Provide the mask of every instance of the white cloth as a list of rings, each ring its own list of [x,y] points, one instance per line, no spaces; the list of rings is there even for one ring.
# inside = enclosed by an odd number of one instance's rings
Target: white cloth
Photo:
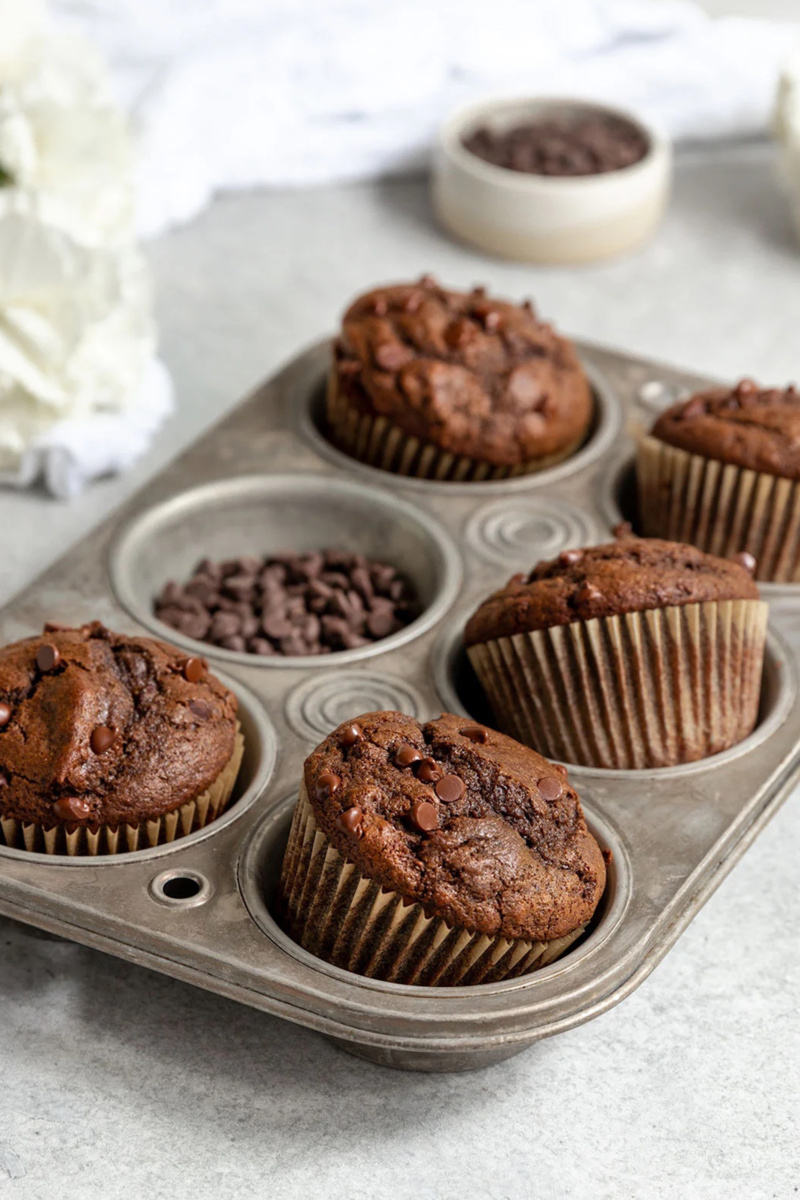
[[[147,237],[198,214],[216,191],[267,185],[303,185],[366,177],[421,165],[438,122],[454,104],[489,91],[574,94],[623,103],[637,109],[680,139],[752,134],[765,131],[781,64],[793,42],[800,39],[800,26],[732,17],[713,20],[689,0],[394,0],[205,0],[201,3],[166,3],[162,0],[54,0],[61,21],[99,39],[109,57],[120,96],[134,117],[141,141],[140,230]]]

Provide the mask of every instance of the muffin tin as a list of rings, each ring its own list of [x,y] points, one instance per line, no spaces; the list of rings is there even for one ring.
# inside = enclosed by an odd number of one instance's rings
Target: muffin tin
[[[146,630],[207,656],[213,669],[238,694],[247,746],[234,805],[210,827],[166,846],[107,858],[58,858],[0,847],[0,912],[318,1030],[352,1052],[385,1065],[425,1070],[462,1070],[500,1061],[538,1040],[596,1016],[626,996],[648,975],[782,801],[800,774],[799,622],[796,587],[763,586],[772,614],[759,724],[747,741],[708,760],[672,768],[634,772],[570,768],[593,832],[612,857],[606,894],[588,932],[562,959],[534,974],[497,984],[431,990],[369,980],[324,964],[293,943],[272,919],[271,906],[303,760],[334,724],[365,711],[392,707],[426,718],[445,709],[485,717],[480,693],[459,642],[463,623],[477,602],[514,572],[572,545],[604,539],[632,505],[632,433],[683,390],[708,381],[594,346],[578,347],[597,396],[596,419],[586,446],[568,462],[533,476],[483,484],[447,484],[404,479],[353,462],[326,443],[320,424],[329,347],[325,340],[289,364],[1,612],[2,643],[38,632],[47,618],[78,623],[94,616],[119,629]],[[165,578],[186,576],[199,558],[336,545],[390,561],[412,577],[424,605],[417,621],[383,642],[323,658],[260,658],[196,644],[157,622],[149,605]]]

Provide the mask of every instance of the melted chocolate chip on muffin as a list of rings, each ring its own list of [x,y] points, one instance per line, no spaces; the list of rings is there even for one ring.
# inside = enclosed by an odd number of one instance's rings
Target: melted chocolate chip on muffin
[[[49,626],[45,634],[0,648],[0,709],[8,715],[0,730],[0,771],[6,783],[0,790],[0,816],[48,827],[62,821],[74,825],[132,825],[161,816],[198,796],[213,783],[233,756],[237,705],[235,696],[208,672],[206,663],[153,639],[112,633],[97,621],[75,629]]]
[[[353,722],[340,726],[306,759],[304,780],[316,821],[335,848],[367,877],[425,907],[425,911],[473,932],[546,942],[569,934],[590,920],[605,887],[605,863],[600,849],[587,829],[578,797],[561,769],[511,739],[464,718],[447,714],[424,724],[396,712],[375,712],[356,718],[360,736],[353,740]]]
[[[672,406],[657,419],[651,432],[653,437],[687,452],[752,470],[796,480],[800,479],[800,390],[793,386],[785,388],[761,388],[745,378],[732,388],[722,387],[708,389]]]
[[[447,452],[501,467],[512,467],[563,452],[578,445],[587,432],[593,411],[591,391],[572,344],[536,317],[529,304],[518,305],[489,298],[482,288],[464,293],[447,291],[425,276],[419,283],[378,288],[357,299],[344,315],[342,331],[334,346],[333,383],[357,411],[374,416],[383,415],[407,434]]]
[[[715,600],[758,599],[759,592],[747,564],[711,556],[691,546],[661,540],[625,536],[614,542],[577,551],[567,551],[555,559],[538,564],[528,576],[516,575],[506,585],[483,602],[467,623],[464,639],[467,646],[540,629],[612,615]]]

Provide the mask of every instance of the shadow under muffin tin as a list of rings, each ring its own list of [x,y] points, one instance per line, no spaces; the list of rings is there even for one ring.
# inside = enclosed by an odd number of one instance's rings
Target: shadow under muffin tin
[[[117,629],[139,627],[202,656],[239,698],[247,751],[232,805],[213,825],[166,846],[105,859],[46,857],[0,846],[0,911],[321,1031],[352,1052],[386,1065],[427,1070],[461,1070],[496,1062],[610,1008],[646,977],[779,804],[800,775],[800,699],[797,685],[800,632],[796,587],[762,585],[771,613],[759,724],[746,741],[719,756],[682,766],[635,772],[569,768],[592,831],[611,859],[607,890],[588,932],[562,958],[535,974],[495,984],[437,989],[382,983],[322,963],[292,942],[273,919],[273,896],[305,756],[335,725],[369,710],[394,708],[425,719],[447,710],[485,721],[485,703],[460,645],[464,621],[480,600],[514,573],[572,546],[604,540],[629,511],[634,429],[649,426],[660,407],[708,381],[597,348],[578,348],[595,390],[595,420],[588,440],[572,458],[539,474],[488,483],[440,483],[399,477],[353,461],[330,445],[324,436],[324,389],[330,349],[326,340],[287,366],[3,610],[0,637],[7,643],[40,629],[46,620],[80,623],[94,617]],[[152,602],[168,579],[186,580],[199,560],[310,551],[333,545],[393,565],[411,581],[419,601],[419,616],[383,640],[328,655],[261,657],[192,640],[154,618]]]

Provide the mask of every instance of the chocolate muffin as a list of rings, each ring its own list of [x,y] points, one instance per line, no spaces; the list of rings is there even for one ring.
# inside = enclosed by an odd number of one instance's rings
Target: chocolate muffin
[[[733,387],[713,387],[671,407],[658,418],[649,435],[641,440],[636,457],[641,520],[644,533],[683,539],[713,554],[728,555],[744,550],[756,559],[756,578],[791,583],[800,580],[800,392],[795,387],[762,389],[746,378]]]
[[[505,736],[462,717],[446,714],[425,724],[396,712],[375,712],[339,726],[306,760],[303,783],[282,870],[279,901],[285,928],[305,949],[342,968],[389,981],[433,985],[470,984],[517,976],[550,963],[582,933],[594,913],[606,885],[604,856],[586,826],[579,800],[561,768]]]
[[[695,760],[728,748],[752,731],[757,717],[768,607],[759,597],[748,555],[736,562],[715,558],[687,545],[631,536],[626,533],[611,544],[565,551],[557,559],[539,564],[526,576],[519,574],[481,604],[465,626],[464,643],[501,729],[548,754],[587,766],[625,768],[659,767]]]
[[[481,287],[467,293],[447,291],[426,275],[416,283],[378,288],[358,298],[345,313],[341,333],[335,342],[327,405],[328,432],[334,443],[357,459],[398,474],[456,482],[496,479],[533,472],[561,461],[578,448],[587,435],[593,412],[593,396],[572,344],[536,317],[530,303],[519,305],[489,298]]]
[[[243,752],[235,696],[209,673],[204,659],[189,658],[167,645],[148,638],[115,634],[96,621],[75,629],[49,624],[43,633],[0,649],[0,827],[5,845],[51,853],[88,854],[117,853],[166,842],[210,823],[229,802]]]

